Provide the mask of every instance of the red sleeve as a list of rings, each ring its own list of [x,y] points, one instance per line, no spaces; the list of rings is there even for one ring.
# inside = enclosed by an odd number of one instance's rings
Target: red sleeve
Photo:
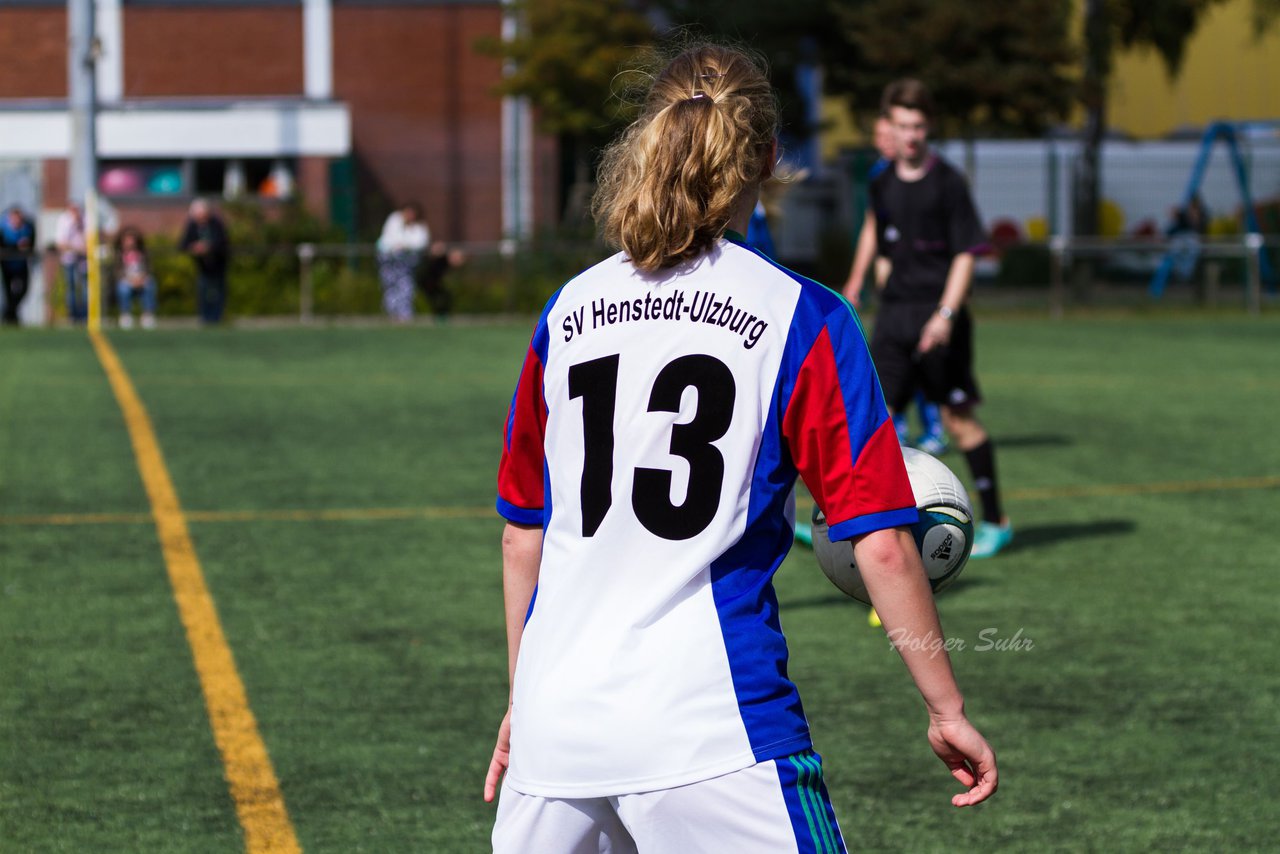
[[[543,389],[543,364],[532,345],[528,350],[507,418],[502,457],[499,465],[497,510],[502,516],[512,522],[534,525],[542,524],[544,503],[544,442],[547,418],[547,411]]]
[[[843,330],[835,345],[829,327],[824,324],[800,367],[783,418],[783,432],[799,474],[829,521],[832,539],[844,539],[879,529],[916,522],[915,502],[892,421],[888,417],[860,330]]]

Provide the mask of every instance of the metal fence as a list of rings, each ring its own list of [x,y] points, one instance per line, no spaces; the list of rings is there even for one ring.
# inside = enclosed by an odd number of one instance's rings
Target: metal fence
[[[1265,294],[1276,295],[1277,285],[1274,259],[1280,247],[1280,236],[1251,233],[1239,237],[1203,240],[1192,246],[1182,246],[1167,240],[1114,240],[1057,236],[1049,240],[1050,266],[1049,312],[1055,318],[1062,317],[1068,302],[1089,304],[1095,301],[1100,285],[1108,280],[1108,271],[1120,271],[1141,286],[1147,299],[1153,301],[1164,298],[1166,289],[1161,276],[1162,271],[1173,279],[1169,267],[1178,261],[1177,252],[1190,252],[1189,273],[1182,280],[1195,302],[1210,308],[1225,304],[1230,291],[1238,291],[1247,312],[1254,315],[1262,313]]]
[[[989,228],[1000,222],[1012,223],[1030,240],[1072,235],[1072,184],[1080,156],[1080,145],[1076,140],[984,141],[969,142],[951,141],[938,146],[944,157],[969,175],[976,203]],[[1101,151],[1101,226],[1103,236],[1117,238],[1138,233],[1162,233],[1185,193],[1203,143],[1200,139],[1180,141],[1106,142]],[[1238,219],[1243,203],[1227,147],[1218,143],[1211,148],[1199,191],[1212,220],[1221,224]],[[1243,140],[1240,149],[1245,173],[1254,204],[1280,201],[1280,137]]]
[[[1239,308],[1256,315],[1275,304],[1280,253],[1280,235],[1251,234],[1200,240],[1192,249],[1164,238],[1124,239],[1054,237],[1047,241],[1025,241],[979,263],[975,301],[988,306],[1011,305],[1062,317],[1067,309],[1165,303]],[[303,324],[339,316],[377,316],[381,311],[376,248],[373,244],[304,244],[238,251],[229,276],[232,292],[231,315],[293,316]],[[588,241],[562,241],[550,246],[517,248],[501,243],[470,244],[466,267],[450,275],[459,313],[535,313],[556,288],[610,251]],[[47,325],[61,315],[65,284],[55,252],[30,253],[33,306],[24,305],[24,322]],[[152,267],[160,285],[162,315],[194,315],[194,269],[185,257],[171,249],[152,253]],[[103,309],[106,316],[114,299],[110,252],[103,252]],[[1156,288],[1160,266],[1173,264],[1175,253],[1182,253],[1179,272],[1169,272],[1167,287]]]
[[[232,248],[228,270],[229,316],[294,316],[303,324],[335,316],[377,316],[382,310],[377,249],[373,243],[303,244]],[[474,242],[449,245],[466,253],[466,263],[447,274],[457,312],[477,314],[536,313],[553,291],[569,278],[611,252],[590,240],[544,240],[523,246],[508,242]],[[195,266],[176,246],[158,241],[149,251],[150,271],[157,284],[161,315],[195,316]],[[26,256],[32,262],[31,288],[23,305],[23,321],[30,325],[52,325],[65,317],[66,279],[56,250],[48,246]],[[101,280],[100,306],[105,318],[113,313],[115,298],[114,260],[110,246],[100,248]]]

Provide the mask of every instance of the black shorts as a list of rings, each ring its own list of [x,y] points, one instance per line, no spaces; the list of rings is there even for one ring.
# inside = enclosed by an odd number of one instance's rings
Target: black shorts
[[[981,397],[973,370],[973,337],[972,320],[967,308],[963,307],[953,315],[950,343],[924,354],[918,351],[919,338],[925,324],[936,310],[936,304],[882,303],[870,343],[870,352],[883,389],[887,406],[895,412],[903,411],[917,391],[922,391],[927,400],[961,410],[981,402]]]

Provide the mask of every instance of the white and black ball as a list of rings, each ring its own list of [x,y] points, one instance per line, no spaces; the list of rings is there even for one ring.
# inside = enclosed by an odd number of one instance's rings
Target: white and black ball
[[[902,451],[920,519],[911,528],[933,591],[937,593],[953,581],[965,567],[972,549],[974,528],[972,511],[964,485],[944,463],[929,454],[905,447]],[[870,599],[854,559],[852,541],[831,542],[825,517],[815,508],[813,517],[812,536],[814,552],[823,571],[836,587],[851,597],[868,604]]]

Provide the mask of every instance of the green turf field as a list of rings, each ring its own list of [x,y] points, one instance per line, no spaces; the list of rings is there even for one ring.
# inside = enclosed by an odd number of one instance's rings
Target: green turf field
[[[999,752],[1004,784],[989,805],[958,812],[947,801],[955,786],[925,744],[923,708],[882,632],[867,628],[862,608],[836,594],[805,551],[791,555],[777,579],[793,665],[844,831],[853,848],[902,851],[1261,850],[1275,846],[1277,822],[1270,772],[1280,752],[1280,673],[1274,649],[1280,577],[1273,525],[1280,507],[1280,318],[1247,319],[1221,315],[1048,320],[989,316],[979,326],[980,373],[1017,541],[1009,553],[972,565],[939,603],[971,714]],[[493,811],[479,796],[506,690],[497,519],[490,510],[500,431],[529,328],[522,325],[109,333],[149,415],[300,846],[310,852],[466,852],[486,850]],[[123,417],[89,339],[79,331],[0,333],[0,852],[236,852],[245,844]],[[962,459],[945,458],[967,479]]]

